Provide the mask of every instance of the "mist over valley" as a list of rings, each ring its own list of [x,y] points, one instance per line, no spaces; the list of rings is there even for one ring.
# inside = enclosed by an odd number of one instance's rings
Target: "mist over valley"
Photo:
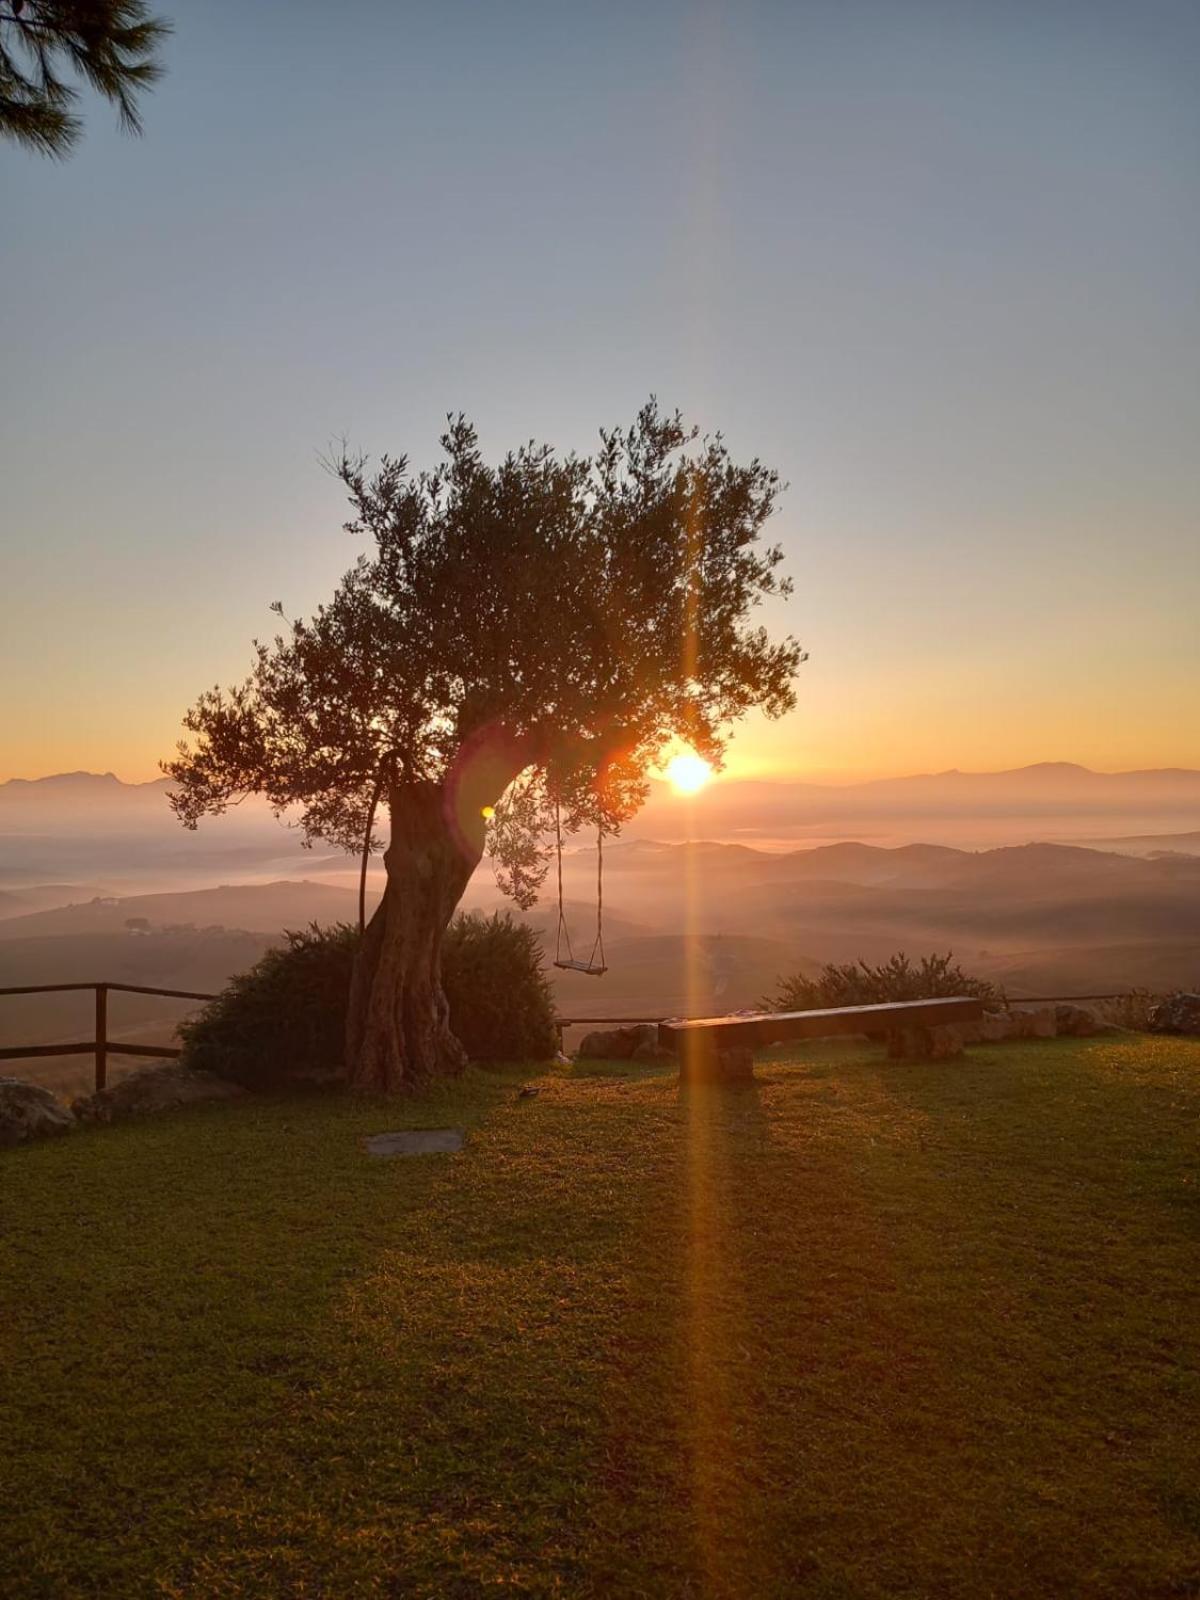
[[[723,780],[689,800],[656,783],[648,806],[605,850],[605,977],[552,972],[560,1014],[591,1017],[727,1011],[757,1004],[782,975],[837,961],[951,950],[967,969],[1005,984],[1014,996],[1187,986],[1200,975],[1200,773],[1183,770],[1104,775],[1057,763],[998,774],[948,773],[843,786]],[[358,861],[339,852],[303,848],[298,833],[253,800],[189,833],[174,819],[163,781],[128,785],[111,775],[68,774],[0,785],[0,986],[99,980],[211,992],[249,965],[288,928],[357,920]],[[0,1043],[48,1043],[90,1037],[91,1019],[85,994],[8,998],[0,1009]],[[595,934],[595,846],[581,834],[563,852],[565,911],[576,953],[589,951]],[[113,996],[113,1036],[164,1043],[190,1003],[145,996]],[[526,915],[552,956],[558,915],[552,873],[535,908],[520,914],[501,894],[486,858],[467,890],[464,907]],[[86,1073],[86,1062],[29,1063],[49,1083]],[[368,876],[368,913],[378,901],[383,874],[376,856]]]

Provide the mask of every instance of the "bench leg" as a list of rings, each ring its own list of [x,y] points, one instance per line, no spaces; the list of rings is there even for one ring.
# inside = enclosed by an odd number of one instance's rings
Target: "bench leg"
[[[964,1043],[962,1032],[957,1028],[947,1025],[932,1025],[890,1030],[887,1036],[889,1059],[938,1060],[962,1056]]]
[[[701,1083],[749,1083],[753,1081],[754,1052],[750,1047],[739,1046],[718,1050],[710,1034],[684,1035],[677,1049],[681,1084]]]

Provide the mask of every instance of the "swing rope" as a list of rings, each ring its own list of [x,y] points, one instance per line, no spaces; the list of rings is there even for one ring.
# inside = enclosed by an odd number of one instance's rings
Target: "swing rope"
[[[597,909],[596,934],[591,953],[586,963],[574,957],[568,924],[565,915],[563,877],[563,853],[560,805],[556,796],[555,803],[555,830],[557,865],[558,921],[556,936],[555,966],[597,976],[603,975],[607,971],[603,941],[603,828],[598,826],[597,839]],[[562,953],[564,939],[567,953],[564,960]]]
[[[598,826],[597,837],[597,911],[596,936],[589,962],[589,966],[603,972],[606,966],[603,942],[603,829]]]
[[[569,930],[565,919],[563,877],[563,855],[560,807],[557,797],[555,803],[555,824],[557,865],[558,923],[556,942],[555,965],[562,964],[562,945],[565,936],[568,962],[574,962]]]

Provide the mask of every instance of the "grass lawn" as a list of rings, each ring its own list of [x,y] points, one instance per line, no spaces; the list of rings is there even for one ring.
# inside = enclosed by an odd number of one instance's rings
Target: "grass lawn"
[[[562,1596],[1145,1597],[1200,1595],[1200,1349],[1197,1145],[1200,1043],[1136,1038],[975,1048],[963,1064],[890,1063],[854,1042],[765,1057],[755,1090],[683,1094],[668,1074],[614,1069],[546,1075],[539,1098],[516,1100],[516,1075],[474,1073],[432,1100],[389,1108],[338,1099],[282,1099],[95,1131],[0,1156],[0,1587],[3,1596],[469,1596],[506,1592]],[[462,1153],[378,1162],[361,1153],[361,1135],[398,1126],[466,1126]]]

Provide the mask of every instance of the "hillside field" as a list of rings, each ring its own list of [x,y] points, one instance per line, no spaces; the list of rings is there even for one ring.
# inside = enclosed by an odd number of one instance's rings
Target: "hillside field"
[[[527,1072],[476,1072],[420,1102],[385,1105],[337,1097],[277,1098],[89,1132],[0,1156],[0,1505],[0,1593],[37,1597],[455,1595],[795,1597],[1159,1597],[1192,1595],[1200,1578],[1200,1336],[1196,1316],[1200,1042],[1130,1037],[972,1049],[962,1064],[889,1063],[857,1041],[763,1057],[752,1091],[683,1093],[671,1074],[599,1064],[542,1075],[537,1098],[517,1099]],[[364,1134],[417,1125],[465,1128],[461,1153],[381,1162],[363,1153]]]

